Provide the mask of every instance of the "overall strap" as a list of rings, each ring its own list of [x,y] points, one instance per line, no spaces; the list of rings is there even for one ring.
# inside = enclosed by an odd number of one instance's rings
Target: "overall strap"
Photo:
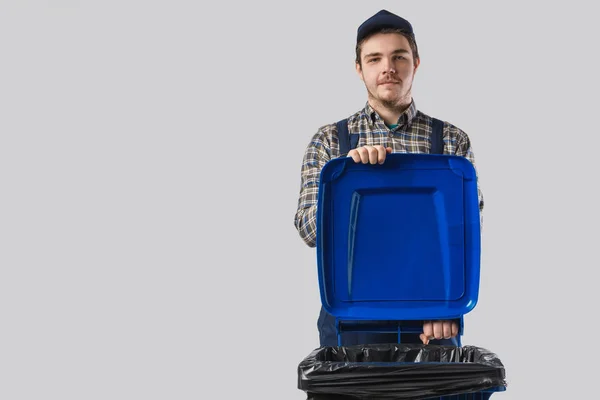
[[[348,119],[337,121],[336,125],[337,129],[340,152],[340,157],[347,156],[350,150],[354,149],[358,144],[359,134],[354,134],[350,135],[348,128]]]
[[[432,128],[431,145],[431,149],[430,154],[444,154],[443,128],[443,121],[439,120],[435,118],[432,118],[433,123]]]

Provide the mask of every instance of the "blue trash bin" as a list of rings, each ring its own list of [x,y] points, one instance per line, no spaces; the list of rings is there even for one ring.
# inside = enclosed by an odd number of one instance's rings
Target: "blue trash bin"
[[[317,215],[317,258],[320,295],[325,315],[329,316],[328,328],[324,327],[323,311],[319,320],[322,345],[303,360],[299,367],[299,388],[307,393],[310,399],[392,398],[433,399],[488,399],[493,393],[505,390],[504,369],[496,355],[485,349],[462,345],[463,316],[474,308],[478,300],[480,263],[480,218],[476,176],[474,166],[463,156],[395,153],[388,155],[383,165],[357,164],[349,157],[330,160],[321,171]],[[428,345],[403,343],[404,337],[422,332],[422,323],[427,320],[455,320],[459,322],[459,335],[454,340],[455,345],[440,344]],[[374,361],[368,359],[375,349],[395,355]],[[425,360],[420,356],[408,361],[398,348],[429,357]],[[469,351],[476,351],[479,362],[460,357]],[[339,354],[358,354],[355,359],[343,359]],[[335,335],[323,342],[327,329]],[[424,375],[414,375],[414,370],[427,371]],[[447,361],[448,351],[454,355],[451,362]],[[336,359],[327,360],[328,355],[336,354]],[[353,390],[364,397],[352,397]]]

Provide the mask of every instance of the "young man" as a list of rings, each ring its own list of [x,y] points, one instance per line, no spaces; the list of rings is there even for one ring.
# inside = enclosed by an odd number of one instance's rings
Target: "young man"
[[[311,247],[316,247],[316,208],[320,171],[327,162],[337,157],[348,156],[358,163],[383,163],[388,153],[430,153],[432,149],[431,135],[433,126],[432,117],[423,113],[417,109],[411,93],[413,80],[420,64],[418,50],[412,26],[408,21],[383,9],[368,19],[357,29],[356,70],[367,90],[368,100],[363,109],[349,116],[347,126],[350,134],[359,134],[357,146],[346,154],[340,154],[340,144],[335,123],[322,126],[312,138],[304,154],[301,172],[301,188],[295,220],[295,226],[304,242]],[[456,345],[458,326],[457,321],[424,321],[422,334],[403,337],[403,342],[417,342]],[[468,135],[457,127],[447,122],[443,122],[443,154],[464,156],[475,165],[474,155]],[[322,308],[318,323],[321,345],[336,346],[337,342],[333,317]],[[344,338],[344,345],[393,342],[398,341],[395,335],[377,335],[353,334]],[[479,206],[482,213],[484,204],[482,194],[478,184]]]

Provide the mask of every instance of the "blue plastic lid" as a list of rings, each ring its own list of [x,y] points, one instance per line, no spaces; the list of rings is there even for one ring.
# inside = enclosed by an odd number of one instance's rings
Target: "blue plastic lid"
[[[383,165],[359,164],[348,157],[331,160],[322,168],[317,209],[317,250],[319,281],[322,304],[326,311],[342,320],[410,320],[459,318],[474,308],[478,299],[480,256],[480,225],[476,173],[470,161],[460,156],[394,153],[387,156]]]

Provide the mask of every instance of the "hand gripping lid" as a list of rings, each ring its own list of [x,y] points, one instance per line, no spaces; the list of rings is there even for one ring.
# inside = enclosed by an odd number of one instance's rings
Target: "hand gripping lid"
[[[330,160],[321,171],[317,213],[317,253],[319,286],[323,307],[331,314],[343,320],[411,320],[459,318],[473,309],[477,302],[479,285],[480,251],[480,234],[479,203],[475,169],[468,159],[461,156],[393,153],[387,156],[383,165],[360,164],[347,157]]]

